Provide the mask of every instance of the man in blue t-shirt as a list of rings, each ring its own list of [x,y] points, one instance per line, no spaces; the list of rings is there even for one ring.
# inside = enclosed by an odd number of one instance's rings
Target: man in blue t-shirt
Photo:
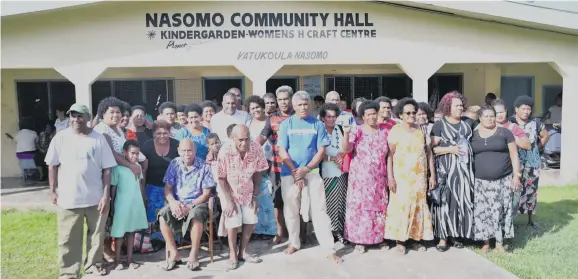
[[[300,212],[305,221],[308,221],[310,211],[313,222],[315,233],[320,246],[329,252],[329,258],[338,263],[342,261],[334,252],[334,241],[331,230],[329,217],[326,211],[324,186],[319,173],[319,164],[325,156],[325,149],[329,144],[329,139],[323,123],[310,115],[309,105],[311,101],[310,95],[304,91],[299,91],[292,96],[292,103],[295,113],[280,124],[278,140],[279,154],[283,161],[281,172],[281,191],[284,203],[284,214],[289,237],[289,247],[285,250],[285,254],[292,254],[299,250],[301,245],[299,236],[300,232]]]

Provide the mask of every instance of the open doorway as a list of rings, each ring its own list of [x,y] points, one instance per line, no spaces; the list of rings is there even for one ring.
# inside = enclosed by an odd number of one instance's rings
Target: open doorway
[[[298,77],[271,77],[266,83],[266,91],[268,91],[263,93],[271,93],[275,94],[276,90],[280,87],[285,85],[290,86],[293,90],[294,92],[298,91],[298,83],[299,85]]]
[[[224,95],[229,89],[234,87],[240,89],[244,100],[244,77],[203,77],[203,92],[204,100],[208,100],[215,101],[220,106]]]

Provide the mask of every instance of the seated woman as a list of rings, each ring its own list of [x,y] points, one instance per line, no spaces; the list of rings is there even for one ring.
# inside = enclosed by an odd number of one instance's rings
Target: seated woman
[[[489,249],[489,238],[496,238],[496,250],[504,253],[503,239],[514,237],[513,214],[513,192],[520,187],[520,164],[515,139],[511,131],[506,128],[497,126],[496,121],[496,114],[494,108],[490,106],[484,106],[478,112],[480,119],[480,126],[474,133],[471,145],[473,150],[474,158],[474,175],[475,179],[474,194],[474,239],[485,241],[482,250],[486,253]]]
[[[211,167],[195,157],[196,149],[194,142],[190,139],[184,139],[180,142],[178,150],[180,157],[173,159],[170,163],[163,180],[165,184],[165,197],[168,202],[157,214],[162,234],[166,242],[167,256],[163,269],[167,271],[171,270],[181,261],[175,241],[175,233],[182,233],[183,237],[190,229],[191,247],[190,254],[186,265],[188,269],[195,270],[199,269],[198,254],[203,228],[208,219],[209,213],[208,201],[212,190],[216,185],[211,172]]]

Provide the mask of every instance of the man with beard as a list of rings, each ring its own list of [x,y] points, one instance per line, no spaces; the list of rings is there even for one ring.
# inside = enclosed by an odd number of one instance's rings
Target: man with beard
[[[273,166],[272,166],[274,190],[274,197],[273,201],[275,210],[275,216],[278,227],[278,235],[273,240],[273,245],[285,242],[286,234],[285,218],[283,212],[283,207],[284,205],[280,190],[281,180],[280,171],[281,173],[282,160],[279,155],[279,149],[277,145],[278,133],[281,122],[294,114],[291,104],[290,105],[293,92],[292,88],[288,86],[281,86],[276,91],[278,111],[271,114],[271,115],[266,121],[265,126],[261,134],[257,139],[257,143],[264,144],[266,140],[270,140],[271,144],[273,147]]]
[[[518,152],[522,166],[521,170],[522,174],[522,191],[520,195],[518,209],[521,214],[528,214],[528,225],[538,229],[533,218],[535,213],[537,202],[537,193],[539,182],[541,164],[540,149],[545,145],[548,140],[549,136],[543,123],[535,118],[531,117],[534,100],[528,96],[520,96],[514,101],[515,115],[509,120],[513,123],[516,123],[519,127],[523,129],[531,143],[531,149],[527,150],[519,149]]]

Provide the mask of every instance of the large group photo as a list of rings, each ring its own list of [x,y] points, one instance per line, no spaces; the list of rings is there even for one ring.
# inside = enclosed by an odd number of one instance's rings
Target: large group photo
[[[451,3],[420,4],[416,1],[307,2],[231,3],[192,1],[89,1],[84,4],[45,2],[53,8],[31,7],[12,1],[2,13],[2,107],[1,278],[37,278],[82,279],[213,278],[434,278],[556,279],[573,278],[578,272],[574,244],[578,242],[578,147],[572,141],[578,134],[578,126],[571,124],[573,103],[578,102],[578,26],[569,24],[575,16],[532,3],[525,5],[508,1],[491,1],[459,7]],[[518,14],[497,16],[511,10]]]

